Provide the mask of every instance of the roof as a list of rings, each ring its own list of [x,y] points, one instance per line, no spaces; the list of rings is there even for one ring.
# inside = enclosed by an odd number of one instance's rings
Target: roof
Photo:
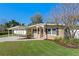
[[[50,25],[54,26],[58,24],[46,23],[38,23],[40,24],[36,24],[28,26],[29,27],[39,26],[44,27],[46,25]],[[62,26],[63,26],[65,25],[59,24],[57,25]]]
[[[48,26],[56,26],[61,27],[65,27],[65,24],[60,24],[56,25],[58,24],[48,23],[38,23],[40,24],[36,24],[28,26],[28,28],[35,27],[36,25],[36,27],[40,26],[38,27],[43,27],[47,25]],[[77,26],[74,26],[74,29],[79,29],[79,25],[75,25]],[[73,30],[73,27],[72,28]]]
[[[14,27],[8,28],[8,30],[23,30],[28,28],[24,26],[16,26]]]
[[[50,26],[57,26],[55,25],[64,27],[66,25],[58,24],[59,25],[55,24],[47,23],[48,24],[44,23],[40,23],[40,24],[31,25],[27,27],[25,26],[17,26],[9,28],[7,29],[10,30],[27,30],[25,29],[37,26],[43,27],[47,25]],[[75,29],[79,29],[79,26],[76,26]]]

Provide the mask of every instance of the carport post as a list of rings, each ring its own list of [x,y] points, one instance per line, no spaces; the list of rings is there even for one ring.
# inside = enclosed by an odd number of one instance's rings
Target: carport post
[[[8,38],[9,36],[9,29],[8,31]]]
[[[12,37],[13,35],[13,28],[12,30]]]
[[[18,33],[18,39],[19,37],[19,32]],[[19,31],[19,27],[18,30]]]

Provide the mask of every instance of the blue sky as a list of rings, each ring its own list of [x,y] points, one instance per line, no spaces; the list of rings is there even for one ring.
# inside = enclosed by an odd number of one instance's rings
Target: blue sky
[[[38,13],[43,16],[42,17],[45,21],[46,17],[48,17],[48,16],[53,8],[54,8],[56,4],[49,3],[51,4],[45,3],[36,3],[38,4],[32,3],[24,3],[26,4],[22,3],[24,4],[20,3],[15,3],[17,4],[13,3],[4,3],[0,4],[0,23],[3,23],[8,21],[12,19],[14,19],[19,22],[24,23],[27,25],[28,24],[32,21],[30,21],[31,16],[32,16]]]

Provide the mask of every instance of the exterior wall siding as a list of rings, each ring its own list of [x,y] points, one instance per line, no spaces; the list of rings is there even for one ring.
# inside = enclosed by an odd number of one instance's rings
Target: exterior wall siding
[[[64,38],[64,30],[63,29],[59,29],[59,33],[58,37]]]

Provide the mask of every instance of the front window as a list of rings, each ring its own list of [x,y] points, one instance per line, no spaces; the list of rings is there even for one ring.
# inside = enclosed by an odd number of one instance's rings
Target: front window
[[[46,31],[47,34],[51,34],[51,28],[47,28]]]
[[[57,34],[58,28],[52,28],[52,34],[56,34],[57,36],[58,32]]]

